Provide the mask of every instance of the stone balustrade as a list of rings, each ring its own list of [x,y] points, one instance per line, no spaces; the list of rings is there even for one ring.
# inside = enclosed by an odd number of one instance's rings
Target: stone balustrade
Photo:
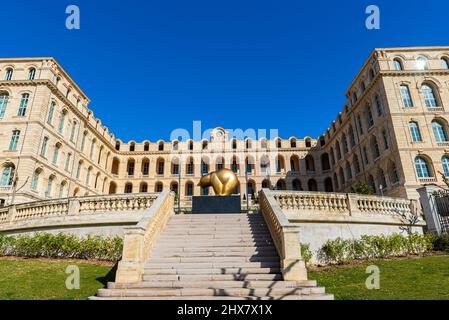
[[[263,216],[269,230],[277,251],[281,260],[281,267],[284,279],[285,280],[300,281],[307,280],[307,273],[304,262],[301,256],[300,240],[299,233],[299,228],[291,224],[278,203],[272,192],[267,189],[263,189],[259,194],[259,198],[260,210]]]
[[[150,208],[153,203],[157,198],[159,194],[153,193],[148,194],[129,194],[102,196],[101,197],[93,196],[39,201],[9,206],[0,209],[0,224],[20,222],[20,221],[39,220],[47,218],[83,215],[91,215],[115,212],[119,213],[128,212],[141,212]]]
[[[174,204],[175,194],[169,191],[164,191],[159,196],[145,213],[143,217],[136,226],[129,227],[125,228],[124,245],[122,259],[119,263],[116,276],[116,283],[134,283],[141,280],[144,269],[144,264],[148,257],[155,242],[167,224],[171,216],[175,214],[174,209]]]
[[[284,212],[291,212],[309,214],[314,213],[318,214],[322,213],[331,214],[335,214],[345,216],[364,215],[394,215],[405,216],[417,213],[417,204],[416,200],[410,200],[406,199],[353,194],[328,193],[311,192],[270,191],[277,203]]]

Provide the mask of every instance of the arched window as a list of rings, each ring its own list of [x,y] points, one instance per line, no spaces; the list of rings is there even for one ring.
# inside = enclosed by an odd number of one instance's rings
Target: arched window
[[[140,185],[140,193],[147,193],[148,191],[148,184],[144,182],[143,181]]]
[[[204,159],[202,159],[201,170],[202,175],[204,175],[208,174],[209,170],[209,166],[208,161],[207,161]]]
[[[191,139],[188,143],[188,150],[192,151],[194,149],[194,145],[192,140]]]
[[[157,182],[155,185],[155,192],[158,192],[159,193],[163,191],[163,186],[162,182]]]
[[[232,141],[232,149],[235,149],[233,150],[237,149],[237,141],[238,140],[234,139]]]
[[[282,148],[282,141],[279,137],[277,140],[276,138],[276,147],[278,148]]]
[[[266,139],[262,139],[261,142],[261,148],[263,149],[267,149],[267,140]]]
[[[144,146],[144,150],[145,152],[149,151],[149,143],[147,142],[145,142]]]
[[[0,118],[1,120],[4,116],[5,115],[8,102],[9,96],[7,93],[0,93]]]
[[[418,70],[427,70],[429,68],[428,64],[428,60],[427,58],[423,56],[419,56],[416,60],[416,66]]]
[[[251,139],[247,139],[246,142],[246,148],[248,149],[252,149],[252,140]]]
[[[163,175],[164,173],[164,167],[165,163],[164,159],[158,159],[157,163],[156,170],[157,175]]]
[[[308,154],[305,158],[306,167],[306,171],[309,172],[315,172],[315,162],[313,156],[309,155]]]
[[[343,150],[344,154],[348,153],[349,151],[348,143],[347,138],[345,134],[343,134],[342,138]]]
[[[206,140],[202,142],[202,150],[207,150],[208,146],[208,140],[207,142]]]
[[[120,143],[119,141],[116,141],[115,148],[118,152],[120,149],[121,144]],[[83,149],[82,147],[81,150]]]
[[[133,186],[132,183],[127,183],[126,182],[125,187],[124,193],[130,194],[130,192],[131,194],[133,190]]]
[[[142,161],[141,168],[141,172],[143,177],[147,177],[149,175],[149,171],[150,161],[148,158],[144,158]]]
[[[406,85],[401,85],[400,88],[401,95],[403,102],[405,108],[409,108],[413,107],[413,102],[411,98],[409,87]]]
[[[306,148],[311,148],[312,146],[312,142],[310,138],[308,138],[305,140],[305,144]]]
[[[6,71],[5,76],[5,80],[8,81],[12,80],[13,74],[13,70],[12,68],[8,68]]]
[[[295,140],[294,138],[290,140],[291,149],[292,148],[296,148],[297,144],[296,146],[296,138]]]
[[[397,58],[393,60],[395,69],[397,71],[399,71],[403,70],[403,66],[402,63],[400,59]]]
[[[421,142],[422,140],[422,139],[419,127],[417,122],[413,121],[411,121],[410,123],[409,121],[409,126],[412,139],[412,141],[417,142]]]
[[[312,179],[311,178],[308,182],[308,190],[311,191],[318,191],[318,189],[316,180]]]
[[[127,168],[127,174],[129,177],[133,177],[135,172],[135,161],[134,159],[130,159],[129,161],[128,159]]]
[[[190,158],[187,163],[186,166],[186,171],[187,175],[193,175],[194,173],[194,162],[193,158]]]
[[[15,166],[12,164],[6,164],[8,165],[4,166],[2,174],[0,181],[0,186],[3,187],[7,187],[12,186],[14,177],[15,170]]]
[[[427,178],[431,177],[431,173],[429,169],[429,166],[427,162],[424,158],[420,157],[416,157],[415,160],[415,166],[417,174],[419,178]]]
[[[28,80],[34,80],[36,72],[36,69],[34,68],[30,68],[29,71],[28,76]]]
[[[134,152],[135,150],[135,144],[136,143],[132,142],[130,144],[130,149],[129,150],[130,152]]]
[[[164,149],[164,141],[163,143],[162,141],[158,143],[158,149],[159,151],[163,151]]]
[[[445,176],[448,177],[449,177],[449,157],[447,156],[443,156],[441,162],[442,160],[442,164]]]
[[[432,122],[432,126],[436,142],[444,142],[448,141],[447,136],[446,130],[444,126],[441,122],[437,120],[433,120]]]
[[[438,103],[437,102],[436,95],[433,87],[429,85],[425,84],[421,88],[425,103],[425,105],[426,107],[431,108],[437,107]]]
[[[446,69],[445,70],[449,69],[449,59],[444,57],[444,58],[441,59],[441,63],[442,69]]]
[[[179,142],[178,141],[174,141],[173,144],[173,150],[176,151],[178,150],[179,146]]]

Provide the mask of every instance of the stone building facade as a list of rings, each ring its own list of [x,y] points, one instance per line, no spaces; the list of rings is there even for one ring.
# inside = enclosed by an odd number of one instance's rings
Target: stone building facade
[[[45,199],[120,193],[158,192],[169,189],[179,192],[186,206],[192,196],[213,192],[196,186],[202,175],[221,168],[234,169],[241,183],[236,191],[246,199],[246,194],[255,194],[262,188],[315,191],[353,192],[359,180],[368,183],[377,194],[413,198],[418,198],[416,189],[426,184],[444,185],[443,175],[449,176],[449,47],[380,48],[373,51],[346,92],[347,104],[323,135],[317,139],[305,138],[252,137],[248,132],[235,132],[219,127],[212,130],[201,140],[123,142],[114,136],[88,108],[89,99],[54,58],[24,58],[0,59],[0,205]]]

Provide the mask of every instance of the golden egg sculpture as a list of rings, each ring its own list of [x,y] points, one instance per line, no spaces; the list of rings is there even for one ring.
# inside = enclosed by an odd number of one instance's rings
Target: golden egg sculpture
[[[223,169],[218,171],[210,173],[202,177],[198,185],[203,188],[209,187],[213,188],[216,196],[228,196],[232,194],[238,185],[238,179],[236,175],[232,170],[227,169]]]

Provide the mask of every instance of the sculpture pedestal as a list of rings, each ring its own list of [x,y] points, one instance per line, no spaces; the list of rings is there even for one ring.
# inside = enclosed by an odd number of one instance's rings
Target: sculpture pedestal
[[[192,199],[192,214],[203,214],[212,213],[216,214],[237,213],[241,213],[241,202],[240,195],[232,195],[230,196],[194,196]]]

